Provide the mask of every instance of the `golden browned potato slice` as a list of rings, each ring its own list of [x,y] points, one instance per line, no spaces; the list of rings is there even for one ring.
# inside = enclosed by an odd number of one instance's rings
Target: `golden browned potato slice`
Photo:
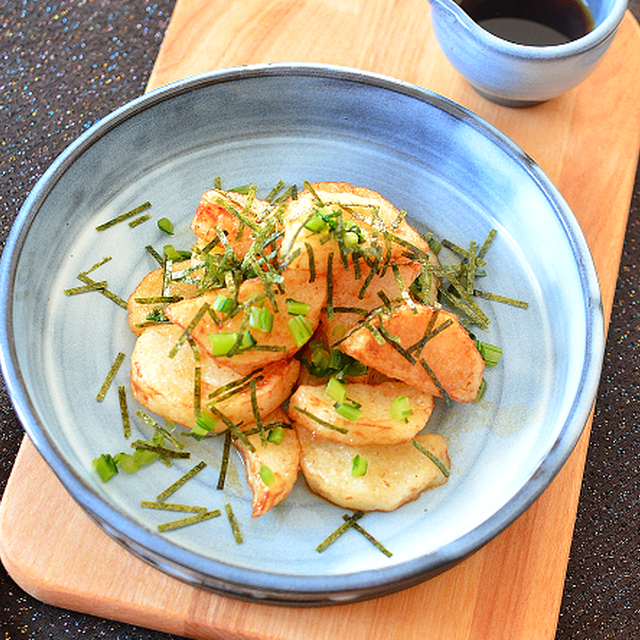
[[[425,427],[433,408],[433,398],[404,383],[395,381],[372,385],[356,383],[346,385],[348,399],[360,405],[361,415],[354,422],[337,413],[334,407],[335,401],[328,396],[324,386],[312,385],[300,385],[291,397],[289,404],[289,415],[297,424],[311,433],[313,437],[351,445],[378,444],[393,444],[409,441]],[[400,396],[407,396],[412,413],[406,419],[394,419],[391,414],[392,403]],[[321,425],[318,419],[332,426]]]
[[[317,494],[337,505],[349,509],[367,511],[391,511],[416,498],[426,490],[444,484],[448,479],[437,465],[410,442],[397,445],[366,445],[355,447],[329,441],[316,439],[303,427],[296,426],[301,446],[301,467],[309,488]],[[415,440],[439,459],[448,471],[450,467],[446,441],[438,434],[417,435]],[[353,462],[355,455],[360,455],[361,464],[366,466],[366,474],[356,477],[352,474]]]
[[[204,405],[209,402],[209,394],[226,384],[242,379],[238,373],[219,363],[202,350],[197,361],[189,344],[185,342],[178,350],[174,357],[169,357],[169,353],[183,332],[177,325],[166,324],[147,328],[137,339],[131,357],[130,383],[134,399],[154,413],[189,428],[195,425],[194,394],[196,365],[201,369],[201,400],[203,412],[212,415]],[[286,360],[264,367],[256,378],[256,392],[258,407],[261,415],[269,415],[289,396],[296,381],[300,364],[294,360]],[[250,389],[246,387],[243,391],[217,403],[216,408],[235,423],[254,421]],[[227,427],[219,420],[217,427],[222,431]]]
[[[163,270],[159,268],[152,271],[143,278],[127,301],[129,327],[134,334],[140,335],[144,329],[148,315],[157,309],[161,309],[165,304],[153,303],[142,303],[137,300],[148,298],[156,298],[163,295]],[[166,293],[170,296],[179,296],[186,299],[196,296],[199,288],[195,284],[172,280],[169,285],[169,289]],[[184,269],[191,265],[191,260],[173,264],[173,272]]]
[[[406,353],[401,353],[388,340],[380,344],[372,333],[365,328],[356,331],[340,343],[340,349],[366,365],[373,366],[390,377],[401,380],[429,394],[442,396],[441,387],[453,401],[469,402],[475,399],[482,380],[484,369],[484,361],[468,333],[459,322],[454,314],[422,305],[416,305],[415,312],[408,305],[402,304],[391,313],[382,315],[383,325],[388,333],[399,339],[399,345]],[[435,331],[446,322],[451,324],[419,346],[429,332]],[[432,372],[438,384],[425,368],[424,362]],[[379,321],[374,321],[373,326],[379,326]]]
[[[196,236],[207,243],[218,236],[218,231],[222,230],[226,235],[236,254],[241,258],[253,243],[253,239],[250,228],[243,224],[238,216],[233,214],[234,211],[249,220],[255,222],[258,217],[266,212],[270,206],[268,202],[235,192],[212,189],[203,194],[196,210],[191,226]]]
[[[296,431],[292,428],[284,428],[282,441],[276,444],[269,440],[263,441],[259,434],[249,435],[248,440],[254,448],[253,452],[241,439],[234,440],[234,445],[240,452],[244,458],[247,481],[252,490],[252,517],[259,517],[285,498],[292,490],[297,478],[300,465],[300,446]],[[282,409],[279,409],[262,420],[266,429],[270,424],[278,422],[289,423],[288,417]],[[246,427],[250,430],[256,424]]]
[[[368,275],[368,269],[357,279],[352,268],[345,270],[340,264],[333,272],[333,288],[332,303],[334,311],[332,319],[325,311],[321,316],[320,333],[328,344],[332,344],[342,337],[362,320],[366,313],[383,305],[383,300],[378,293],[382,292],[391,301],[401,300],[403,292],[392,269],[388,268],[381,274],[375,275],[365,288],[365,282]],[[406,292],[413,281],[420,274],[421,264],[413,261],[405,264],[398,264],[398,270]]]
[[[327,242],[327,233],[308,229],[305,225],[319,206],[323,206],[323,211],[340,210],[342,219],[348,225],[352,223],[358,226],[364,237],[364,244],[378,246],[384,257],[403,263],[407,261],[405,255],[407,246],[393,241],[390,245],[390,255],[384,240],[374,227],[396,236],[421,251],[434,257],[427,242],[404,220],[399,210],[380,194],[368,188],[355,186],[345,182],[318,182],[311,185],[315,195],[305,188],[296,199],[290,202],[283,216],[284,232],[282,246],[285,257],[299,249],[300,257],[291,264],[304,268],[309,269],[309,253],[306,245],[311,246],[317,274],[326,274],[329,253],[334,253],[334,271],[340,264],[340,248],[335,237]],[[315,199],[316,194],[321,199],[322,205]]]
[[[326,301],[326,283],[322,280],[309,281],[309,273],[302,270],[286,269],[283,274],[284,293],[275,293],[276,312],[270,300],[266,297],[263,284],[258,278],[246,281],[240,285],[238,296],[239,302],[245,302],[256,296],[260,298],[255,306],[262,306],[274,314],[273,325],[270,334],[246,326],[257,343],[257,348],[249,348],[230,356],[224,355],[215,355],[217,361],[238,371],[245,373],[267,363],[290,358],[301,346],[296,341],[289,324],[295,317],[288,313],[288,299],[292,299],[309,305],[309,311],[304,317],[312,333],[319,324],[320,313]],[[209,314],[205,313],[193,329],[191,336],[210,354],[214,356],[208,334],[230,334],[239,333],[244,317],[242,312],[218,325]],[[165,313],[172,322],[184,328],[189,325],[205,302],[212,306],[219,294],[227,292],[216,290],[191,299],[171,304],[167,307]]]

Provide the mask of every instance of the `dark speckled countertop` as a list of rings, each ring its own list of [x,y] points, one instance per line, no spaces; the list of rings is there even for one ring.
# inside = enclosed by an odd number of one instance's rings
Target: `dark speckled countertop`
[[[174,0],[117,0],[0,0],[0,120],[3,130],[0,155],[0,242],[2,247],[21,204],[46,168],[78,135],[110,111],[143,93],[175,4]],[[640,409],[640,173],[636,180],[609,332],[605,358],[557,633],[557,640],[630,640],[640,637]],[[173,636],[59,609],[39,602],[22,591],[0,566],[0,639],[26,638],[98,638],[128,640],[169,640]],[[5,488],[23,433],[3,384],[0,388],[0,494]],[[630,9],[640,21],[640,0],[630,0]]]

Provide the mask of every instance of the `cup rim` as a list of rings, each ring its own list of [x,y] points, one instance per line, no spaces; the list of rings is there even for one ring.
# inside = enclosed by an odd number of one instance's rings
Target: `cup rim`
[[[615,0],[612,8],[604,20],[583,36],[562,44],[541,46],[522,44],[510,41],[495,35],[480,26],[461,8],[456,0],[429,0],[432,5],[436,5],[449,12],[469,31],[473,31],[482,43],[503,54],[518,57],[535,58],[541,60],[548,60],[568,57],[583,54],[599,46],[608,40],[616,31],[623,18],[628,6],[628,0]]]

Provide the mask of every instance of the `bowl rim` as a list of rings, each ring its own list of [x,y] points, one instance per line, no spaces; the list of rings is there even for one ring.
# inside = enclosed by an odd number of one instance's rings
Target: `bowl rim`
[[[596,395],[604,349],[604,323],[599,283],[589,248],[575,217],[553,183],[524,151],[495,127],[466,108],[430,90],[384,75],[341,66],[306,63],[269,63],[227,68],[192,76],[161,87],[130,101],[98,121],[67,147],[45,172],[27,197],[11,229],[0,263],[0,364],[9,395],[21,424],[37,449],[73,498],[94,521],[114,539],[133,553],[171,576],[221,594],[273,604],[306,605],[338,604],[376,597],[414,585],[449,568],[481,548],[527,509],[550,483],[569,456],[583,431]],[[206,558],[175,544],[133,520],[123,512],[96,495],[75,469],[67,466],[60,450],[39,420],[20,371],[12,338],[13,281],[25,239],[42,203],[69,166],[87,149],[119,124],[160,103],[189,92],[216,84],[283,75],[287,76],[327,78],[376,87],[419,100],[444,111],[478,131],[524,167],[543,193],[561,222],[577,264],[585,296],[586,343],[579,388],[567,418],[547,454],[525,484],[499,509],[477,527],[433,553],[387,568],[337,575],[299,575],[258,571]]]

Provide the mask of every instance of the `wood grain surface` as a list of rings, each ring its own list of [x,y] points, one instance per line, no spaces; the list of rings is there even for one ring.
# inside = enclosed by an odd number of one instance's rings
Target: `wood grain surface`
[[[366,602],[319,609],[300,609],[256,604],[220,597],[174,580],[136,558],[101,531],[70,498],[28,439],[24,440],[0,506],[0,557],[14,580],[35,597],[58,606],[190,637],[248,640],[348,638],[358,640],[427,638],[437,640],[541,640],[554,638],[589,436],[589,424],[570,458],[548,489],[518,520],[478,552],[446,573],[408,590]],[[477,96],[444,58],[435,40],[427,0],[233,0],[179,0],[149,82],[149,90],[192,74],[223,67],[262,62],[318,62],[350,66],[386,74],[437,91],[476,112],[512,138],[544,169],[571,206],[587,238],[600,277],[606,321],[610,315],[640,143],[640,28],[629,13],[598,70],[579,87],[556,99],[533,108],[514,110],[494,105]]]

